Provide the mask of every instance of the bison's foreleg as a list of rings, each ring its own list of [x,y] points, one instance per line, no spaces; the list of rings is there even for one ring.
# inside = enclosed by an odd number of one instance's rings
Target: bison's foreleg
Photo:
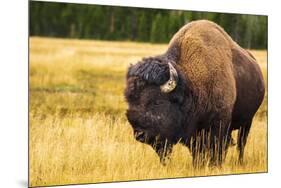
[[[218,120],[216,121],[212,121],[211,123],[212,127],[211,125],[209,128],[198,131],[196,133],[192,138],[190,144],[190,149],[192,154],[193,160],[193,165],[195,168],[199,168],[203,167],[208,164],[210,165],[208,166],[221,166],[225,158],[227,149],[231,140],[231,131],[229,130],[230,124],[229,125],[230,120],[224,121],[226,120]]]
[[[190,149],[192,154],[192,159],[193,167],[198,169],[203,167],[206,165],[209,158],[209,152],[208,154],[209,148],[209,146],[208,141],[210,133],[209,130],[202,130],[198,132],[192,137],[190,145]]]
[[[209,149],[210,155],[210,161],[209,165],[212,166],[221,166],[225,159],[228,147],[231,140],[231,134],[230,125],[230,121],[224,119],[222,120],[215,121],[211,128],[210,137],[210,151]]]

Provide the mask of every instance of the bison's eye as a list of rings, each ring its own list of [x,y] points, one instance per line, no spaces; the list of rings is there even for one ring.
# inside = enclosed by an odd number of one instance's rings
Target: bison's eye
[[[163,100],[156,100],[152,103],[156,106],[164,104],[164,101]]]

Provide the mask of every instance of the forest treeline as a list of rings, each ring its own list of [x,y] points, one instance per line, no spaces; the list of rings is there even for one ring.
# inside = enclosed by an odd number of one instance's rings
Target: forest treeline
[[[29,28],[31,36],[42,36],[85,39],[140,41],[142,42],[161,43],[167,43],[176,31],[185,24],[193,20],[204,19],[212,20],[224,28],[233,38],[237,42],[242,46],[246,48],[262,49],[267,48],[267,16],[248,15],[220,13],[202,12],[175,10],[153,9],[108,6],[79,4],[30,1],[30,23]]]

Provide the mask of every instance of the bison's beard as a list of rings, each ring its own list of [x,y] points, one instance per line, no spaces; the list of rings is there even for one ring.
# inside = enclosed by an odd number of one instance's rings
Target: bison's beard
[[[173,145],[170,141],[166,140],[159,140],[155,142],[152,146],[155,151],[159,157],[160,161],[161,164],[166,165],[169,160],[170,160],[170,156],[172,152],[172,149]]]
[[[140,142],[151,146],[157,154],[159,157],[161,164],[166,165],[170,158],[170,155],[172,151],[172,148],[175,143],[171,140],[166,139],[162,138],[161,137],[160,135],[154,136],[149,136],[146,132],[138,130],[134,130],[134,136],[136,140]]]

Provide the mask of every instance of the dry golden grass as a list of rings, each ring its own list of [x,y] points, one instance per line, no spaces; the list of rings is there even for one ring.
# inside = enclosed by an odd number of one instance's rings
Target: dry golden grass
[[[237,165],[237,152],[234,147],[229,150],[225,165],[221,168],[206,168],[198,170],[194,170],[191,163],[191,157],[187,148],[181,145],[176,145],[173,152],[171,162],[165,167],[160,164],[157,156],[151,147],[134,141],[132,130],[126,119],[124,114],[126,107],[123,95],[125,83],[125,72],[128,65],[137,61],[142,57],[158,54],[165,51],[166,45],[155,45],[142,43],[124,42],[110,42],[79,40],[71,40],[40,38],[30,38],[30,113],[29,136],[30,186],[70,184],[133,180],[199,176],[240,173],[267,172],[267,96],[257,114],[251,130],[245,153],[245,165]],[[266,51],[251,51],[258,60],[262,68],[265,80],[267,77],[267,64]]]

